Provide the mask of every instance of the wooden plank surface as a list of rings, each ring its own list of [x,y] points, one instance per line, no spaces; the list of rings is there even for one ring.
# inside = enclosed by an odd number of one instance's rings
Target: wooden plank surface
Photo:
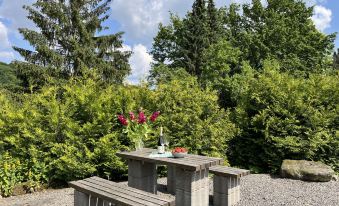
[[[92,177],[91,179],[96,181],[105,183],[105,185],[107,185],[111,187],[114,187],[118,189],[127,191],[129,193],[133,193],[142,195],[148,198],[151,198],[157,200],[163,201],[167,201],[168,200],[160,196],[152,194],[152,193],[145,192],[131,187],[126,186],[128,185],[123,185],[110,181],[108,181],[104,179],[97,177]]]
[[[121,205],[150,206],[169,206],[174,202],[163,198],[159,196],[129,187],[125,185],[118,184],[101,178],[95,177],[91,177],[93,178],[88,178],[83,180],[70,182],[69,185],[76,190],[86,194],[90,194],[103,200]]]
[[[144,192],[136,192],[128,190],[126,189],[129,187],[123,187],[125,188],[120,187],[116,187],[116,185],[108,184],[105,182],[98,181],[94,179],[86,179],[85,181],[87,185],[92,186],[93,188],[97,187],[101,188],[106,191],[109,191],[110,193],[118,195],[124,198],[130,199],[134,199],[136,201],[144,204],[153,203],[157,205],[166,205],[168,201],[157,197],[151,196]]]
[[[115,195],[113,195],[107,192],[93,188],[90,187],[79,182],[72,182],[74,183],[70,183],[70,186],[76,190],[81,192],[84,193],[93,195],[102,199],[113,203],[117,203],[126,206],[134,205],[137,206],[145,206],[144,204],[140,204],[136,202],[132,201],[128,200],[130,199],[125,199]]]
[[[229,167],[218,165],[217,165],[209,168],[209,172],[215,174],[222,176],[235,176],[240,177],[245,176],[249,174],[251,173],[249,172],[251,171],[242,169]]]
[[[198,171],[212,166],[221,164],[224,160],[221,158],[210,157],[190,154],[183,158],[168,158],[158,157],[160,158],[148,157],[151,153],[157,151],[154,149],[145,148],[139,151],[123,152],[118,152],[117,155],[118,156],[125,159],[135,160],[149,162],[171,166],[179,167],[187,170]]]

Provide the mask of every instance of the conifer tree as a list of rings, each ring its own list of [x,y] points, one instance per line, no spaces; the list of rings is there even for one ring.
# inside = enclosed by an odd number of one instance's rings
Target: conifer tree
[[[128,63],[129,53],[118,50],[122,47],[122,32],[104,36],[97,36],[98,33],[108,28],[101,25],[109,17],[107,14],[111,0],[38,0],[31,6],[23,6],[28,12],[28,18],[34,22],[39,30],[33,30],[22,28],[18,30],[34,49],[30,50],[24,48],[14,47],[14,49],[22,55],[25,60],[24,62],[15,61],[15,65],[18,71],[18,77],[23,80],[24,86],[34,87],[43,85],[50,77],[54,77],[58,79],[67,79],[72,76],[83,76],[87,70],[95,69],[99,73],[99,77],[106,82],[121,83],[126,75],[131,71]]]
[[[209,43],[212,44],[217,43],[220,38],[221,37],[222,37],[224,32],[223,29],[223,23],[221,13],[216,7],[214,1],[215,0],[208,0],[207,11],[207,18],[209,33]]]
[[[209,46],[208,30],[207,20],[208,22],[207,15],[206,4],[205,0],[196,0],[193,5],[193,9],[191,13],[188,14],[188,18],[184,19],[184,23],[187,29],[183,36],[182,43],[181,41],[182,54],[184,57],[184,61],[187,69],[190,74],[194,74],[198,76],[202,75],[201,74],[202,58],[203,50]]]
[[[230,41],[230,46],[239,49],[241,52],[239,62],[248,61],[253,68],[257,69],[261,69],[265,60],[270,59],[274,59],[278,60],[283,71],[290,71],[296,75],[307,76],[311,73],[327,71],[331,66],[330,58],[333,50],[334,44],[335,34],[331,34],[327,35],[317,30],[311,19],[313,12],[313,7],[307,7],[304,1],[298,0],[269,0],[264,5],[261,0],[252,0],[252,4],[245,4],[241,5],[233,4],[226,8],[216,9],[213,0],[195,0],[192,11],[190,11],[183,20],[176,16],[171,18],[171,23],[167,26],[160,26],[159,34],[155,37],[153,47],[151,52],[156,63],[162,64],[163,63],[168,64],[168,68],[183,67],[191,74],[201,77],[202,70],[201,65],[209,64],[209,60],[203,57],[202,52],[212,45],[217,44],[221,41],[221,45],[226,41]],[[238,67],[231,70],[237,71]],[[215,71],[211,67],[209,71]],[[209,81],[213,82],[214,78]]]
[[[213,0],[196,0],[192,7],[192,11],[188,12],[185,18],[181,19],[177,16],[171,15],[171,24],[167,26],[159,25],[159,32],[154,39],[153,47],[151,53],[153,56],[155,61],[155,65],[170,62],[169,67],[170,68],[180,67],[185,68],[188,73],[200,77],[202,72],[202,68],[204,64],[203,52],[213,43],[217,40],[221,32],[219,32],[222,25],[222,21],[219,10],[216,8]]]

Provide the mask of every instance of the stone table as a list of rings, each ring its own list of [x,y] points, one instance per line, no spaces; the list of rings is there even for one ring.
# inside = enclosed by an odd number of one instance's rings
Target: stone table
[[[150,157],[149,155],[157,150],[145,148],[141,150],[129,152],[119,152],[116,154],[120,157],[128,160],[128,186],[156,194],[156,186],[157,180],[156,165],[168,165],[168,183],[167,187],[169,192],[175,194],[176,198],[176,206],[208,206],[209,202],[209,188],[208,173],[209,167],[221,164],[223,160],[219,158],[188,154],[185,158]]]

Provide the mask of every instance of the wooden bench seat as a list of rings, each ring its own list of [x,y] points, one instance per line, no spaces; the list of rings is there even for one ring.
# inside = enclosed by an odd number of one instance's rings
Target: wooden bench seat
[[[120,184],[97,177],[93,177],[77,181],[69,182],[69,186],[75,189],[74,198],[74,206],[108,206],[112,205],[117,206],[168,206],[174,205],[174,200],[168,200],[164,198],[154,194],[146,192]]]
[[[216,206],[230,206],[234,205],[238,202],[240,201],[240,178],[243,176],[250,174],[250,171],[248,170],[241,169],[229,167],[218,165],[209,168],[209,172],[213,174],[214,174],[213,181],[213,205]]]

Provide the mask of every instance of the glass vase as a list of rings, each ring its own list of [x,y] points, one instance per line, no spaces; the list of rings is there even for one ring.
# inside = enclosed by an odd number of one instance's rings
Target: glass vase
[[[143,149],[144,148],[144,144],[141,138],[137,139],[136,138],[135,145],[135,150],[138,151]]]

